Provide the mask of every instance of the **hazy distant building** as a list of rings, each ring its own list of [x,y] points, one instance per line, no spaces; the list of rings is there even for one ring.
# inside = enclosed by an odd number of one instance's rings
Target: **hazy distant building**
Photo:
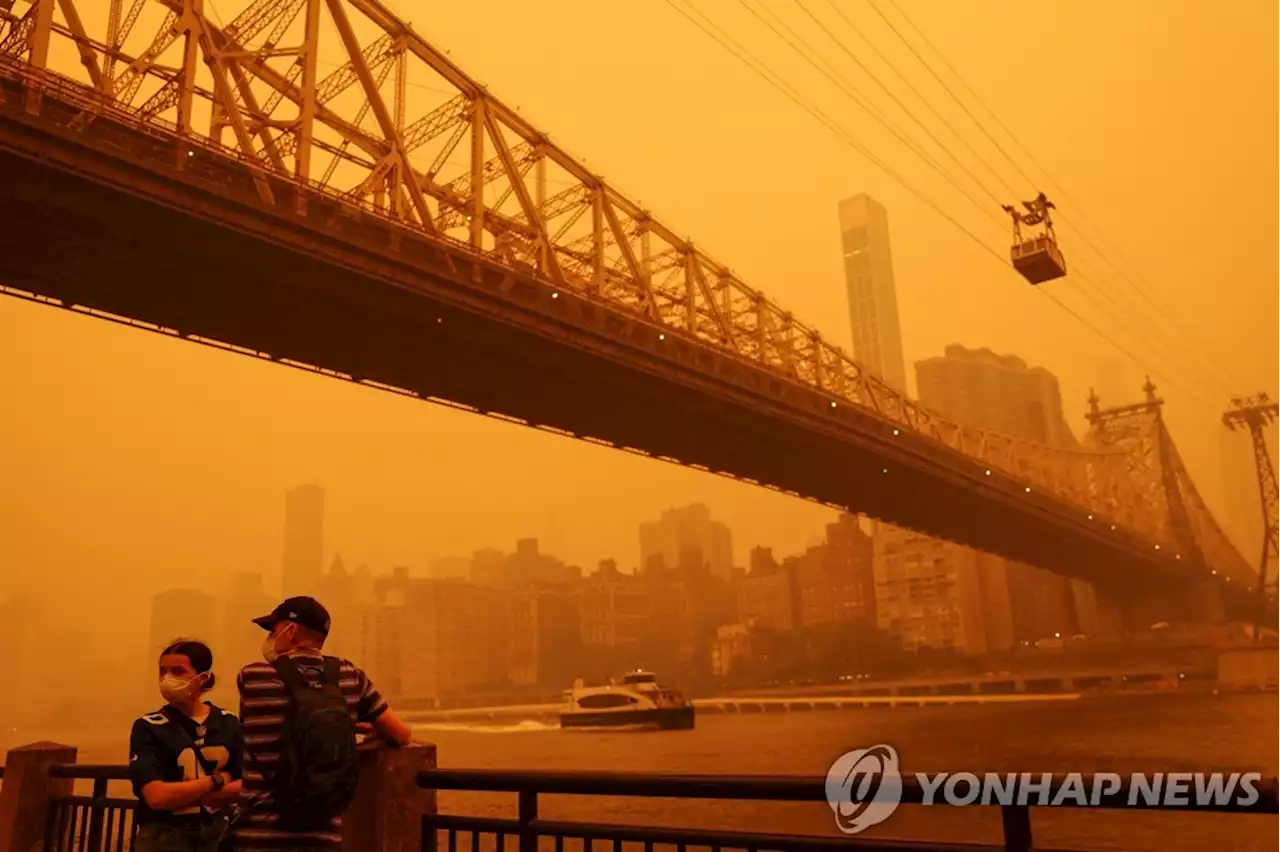
[[[875,625],[875,587],[872,538],[862,531],[856,516],[844,513],[838,521],[827,526],[825,543],[815,548],[811,548],[799,562],[795,575],[798,592],[798,621],[803,627],[864,621]]]
[[[782,632],[793,630],[797,623],[797,589],[794,580],[794,572],[778,567],[766,572],[753,572],[735,583],[736,617],[738,622],[761,628]]]
[[[462,556],[435,557],[429,561],[426,572],[426,576],[431,579],[469,579],[472,561],[470,557]]]
[[[595,572],[578,587],[580,598],[580,631],[583,644],[593,648],[616,649],[634,648],[646,640],[650,631],[651,595],[649,586],[638,577],[620,572],[614,560],[603,560]]]
[[[718,678],[724,678],[735,672],[735,667],[741,663],[749,663],[751,656],[751,625],[738,623],[719,626],[711,649],[711,673]]]
[[[445,579],[413,579],[408,585],[402,622],[401,692],[412,698],[446,698],[499,689],[507,682],[508,642],[508,593],[498,589],[482,587],[455,578]]]
[[[392,568],[391,574],[377,577],[373,582],[373,603],[392,606],[404,606],[411,583],[408,566],[397,566]]]
[[[279,601],[266,593],[261,572],[237,572],[230,577],[223,602],[220,636],[217,658],[218,668],[225,672],[234,671],[261,658],[262,643],[265,633],[251,620],[271,612]]]
[[[37,650],[37,643],[50,632],[51,626],[47,623],[45,608],[38,600],[27,596],[16,596],[0,601],[0,646],[5,656],[5,678],[10,687],[0,691],[0,711],[15,715],[38,705],[38,699],[33,697],[41,682],[39,669],[50,662]]]
[[[406,616],[403,596],[395,596],[392,603],[374,603],[362,608],[360,629],[361,647],[357,664],[361,666],[379,691],[388,696],[400,696],[405,694],[402,688],[402,665],[405,657],[404,636],[404,621]]]
[[[509,615],[509,679],[517,687],[536,685],[548,689],[563,689],[573,682],[581,653],[580,614],[581,599],[574,588],[529,586],[511,593]]]
[[[883,525],[874,540],[877,624],[883,630],[897,638],[905,649],[935,648],[974,655],[1010,647],[1010,636],[996,623],[989,624],[985,614],[990,610],[994,622],[1008,623],[1007,597],[1003,607],[994,604],[991,593],[984,583],[984,562],[994,558],[971,549],[935,539],[912,530]]]
[[[471,559],[469,573],[472,582],[488,586],[513,588],[529,584],[542,584],[561,585],[574,583],[581,579],[581,569],[567,565],[553,556],[539,552],[539,540],[531,538],[517,540],[515,553],[503,554],[495,550],[477,551]]]
[[[217,621],[217,599],[211,595],[192,589],[171,589],[153,595],[150,616],[149,645],[152,657],[157,658],[160,651],[176,638],[194,638],[205,642],[211,646],[216,660],[219,656],[216,631]]]
[[[341,555],[336,555],[328,571],[320,580],[318,597],[330,613],[331,629],[325,645],[326,653],[355,661],[359,664],[364,642],[363,630],[364,626],[363,610],[375,601],[374,580],[363,565],[354,573],[347,570]]]
[[[1049,370],[1029,366],[1020,358],[1010,355],[999,355],[987,349],[970,350],[955,343],[946,347],[944,356],[925,359],[915,364],[919,399],[929,407],[962,424],[1059,447],[1073,446],[1077,442],[1064,417],[1058,380]]]
[[[323,548],[323,530],[325,495],[323,488],[313,485],[303,485],[286,492],[286,502],[282,575],[283,597],[317,594],[322,570]]]
[[[1224,530],[1251,566],[1257,567],[1261,555],[1264,527],[1264,521],[1258,484],[1255,458],[1251,438],[1247,430],[1239,429],[1232,431],[1225,426],[1220,426],[1219,444],[1222,484],[1225,500]],[[1275,463],[1276,428],[1270,427],[1264,433],[1269,453]]]
[[[768,575],[778,570],[779,564],[773,554],[771,548],[763,546],[757,546],[752,548],[749,554],[748,571],[749,575]]]
[[[899,391],[906,392],[905,367],[886,209],[864,193],[839,202],[839,214],[854,356],[857,361]]]
[[[641,565],[647,568],[659,560],[668,568],[679,566],[691,549],[697,549],[713,577],[726,581],[732,576],[733,562],[731,530],[724,523],[713,521],[708,507],[699,503],[685,507],[669,509],[663,512],[657,521],[642,523],[639,528]]]
[[[1057,447],[1073,447],[1078,443],[1064,417],[1058,380],[1048,369],[1028,366],[1022,359],[1011,355],[999,355],[987,349],[971,350],[955,344],[947,346],[944,356],[926,359],[916,364],[919,400],[944,416],[962,424]],[[945,562],[981,565],[984,615],[989,643],[1001,642],[1004,631],[991,626],[1005,618],[1001,611],[1010,608],[1011,636],[1013,642],[1031,642],[1055,634],[1076,632],[1076,597],[1070,580],[1037,567],[986,556],[975,560],[959,555],[946,555]]]

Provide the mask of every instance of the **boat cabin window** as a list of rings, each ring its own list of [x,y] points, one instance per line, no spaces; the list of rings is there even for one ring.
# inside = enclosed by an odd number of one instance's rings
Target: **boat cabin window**
[[[619,693],[600,693],[598,694],[584,696],[578,700],[578,706],[582,708],[595,709],[612,708],[638,703],[635,697]]]

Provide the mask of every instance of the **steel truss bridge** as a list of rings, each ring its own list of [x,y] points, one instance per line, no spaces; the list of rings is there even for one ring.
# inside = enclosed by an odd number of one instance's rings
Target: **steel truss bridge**
[[[882,383],[841,350],[573,157],[376,0],[254,0],[232,20],[220,19],[206,0],[0,0],[0,291],[717,473],[888,521],[1087,581],[1125,601],[1170,592],[1170,610],[1246,616],[1258,576],[1220,531],[1177,455],[1152,388],[1139,406],[1090,412],[1091,429],[1080,448],[1049,447],[951,422]]]

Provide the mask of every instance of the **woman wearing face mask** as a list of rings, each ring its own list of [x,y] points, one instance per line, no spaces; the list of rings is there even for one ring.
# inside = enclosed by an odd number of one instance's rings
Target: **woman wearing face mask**
[[[130,737],[130,770],[134,792],[139,801],[134,820],[138,828],[132,847],[133,852],[216,852],[226,825],[217,810],[234,802],[240,795],[244,743],[239,719],[205,700],[205,693],[214,686],[212,651],[203,642],[179,639],[164,649],[159,658],[159,690],[166,703],[160,710],[135,720]]]

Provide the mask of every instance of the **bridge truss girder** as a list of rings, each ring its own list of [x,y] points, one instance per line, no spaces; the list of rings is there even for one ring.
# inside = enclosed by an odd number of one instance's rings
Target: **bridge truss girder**
[[[250,165],[263,203],[305,205],[307,192],[279,193],[281,178],[302,189],[338,196],[346,205],[475,253],[540,281],[553,291],[564,290],[651,323],[657,333],[712,348],[827,395],[832,407],[853,406],[902,432],[925,437],[978,461],[994,473],[1070,502],[1091,520],[1145,536],[1162,547],[1189,548],[1185,522],[1170,523],[1170,493],[1154,472],[1171,464],[1152,460],[1163,432],[1146,427],[1130,438],[1101,433],[1082,448],[1054,448],[952,422],[887,386],[850,357],[561,147],[376,0],[253,0],[225,26],[207,12],[204,0],[112,0],[105,19],[87,27],[74,0],[20,0],[0,15],[0,60],[16,73],[51,73],[79,81],[94,91],[76,124],[86,129],[104,110],[178,137],[175,158],[206,150]],[[37,86],[27,109],[40,110]],[[1224,557],[1204,551],[1208,564]]]

